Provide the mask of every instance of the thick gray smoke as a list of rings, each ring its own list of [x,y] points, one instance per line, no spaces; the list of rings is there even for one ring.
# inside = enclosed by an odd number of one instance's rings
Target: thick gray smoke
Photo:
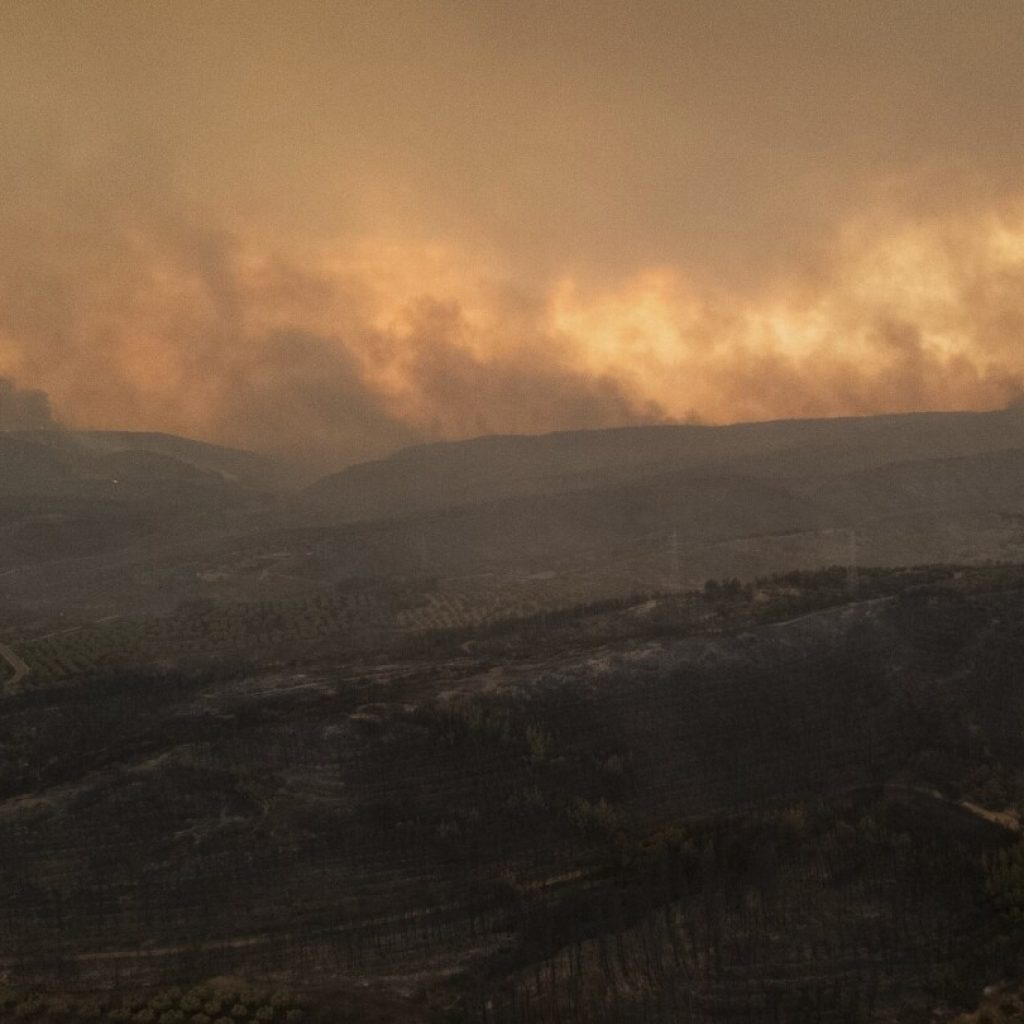
[[[55,426],[47,394],[39,390],[18,388],[14,382],[6,378],[0,377],[0,431],[48,429]]]

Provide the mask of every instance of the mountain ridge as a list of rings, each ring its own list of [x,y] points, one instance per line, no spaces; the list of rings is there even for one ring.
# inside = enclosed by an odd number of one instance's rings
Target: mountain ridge
[[[554,432],[542,435],[486,435],[478,438],[413,446],[381,459],[357,464],[317,480],[302,492],[307,504],[346,522],[503,499],[516,495],[581,490],[613,482],[627,482],[671,470],[732,465],[754,476],[801,475],[820,472],[823,462],[852,472],[916,458],[957,457],[1024,446],[1024,415],[1018,408],[985,412],[914,413],[832,419],[784,420],[716,426],[674,424]]]

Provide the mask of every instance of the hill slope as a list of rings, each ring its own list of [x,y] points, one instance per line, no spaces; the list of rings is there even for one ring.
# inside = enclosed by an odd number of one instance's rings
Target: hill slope
[[[858,471],[902,461],[955,457],[1024,446],[1024,410],[1012,409],[988,413],[936,413],[842,419],[785,421],[713,427],[687,425],[627,428],[530,436],[486,437],[465,441],[412,447],[383,460],[354,466],[311,485],[306,494],[313,509],[343,521],[405,515],[433,509],[499,500],[514,496],[557,493],[632,482],[647,476],[698,469],[770,477]]]
[[[7,979],[76,993],[186,983],[238,974],[264,986],[379,989],[397,996],[429,992],[466,1022],[520,1024],[804,1019],[881,1019],[980,990],[1017,947],[999,903],[1022,894],[984,866],[1018,856],[1016,805],[1024,795],[1023,710],[1018,683],[1024,614],[1019,572],[873,575],[874,598],[813,610],[815,599],[835,600],[831,576],[781,581],[767,605],[742,594],[675,599],[529,624],[473,641],[437,635],[420,656],[394,648],[378,657],[301,664],[291,671],[145,670],[0,698],[0,858],[10,872],[0,922]],[[813,607],[793,615],[796,595]]]

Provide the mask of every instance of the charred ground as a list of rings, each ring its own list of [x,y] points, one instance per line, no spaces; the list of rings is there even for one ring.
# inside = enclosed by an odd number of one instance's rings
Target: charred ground
[[[389,1015],[475,1021],[853,1019],[974,999],[982,986],[1017,968],[1018,812],[1024,791],[1024,708],[1018,680],[1024,641],[1024,574],[1012,567],[938,568],[861,571],[853,594],[846,569],[710,584],[699,592],[638,597],[441,630],[384,627],[384,615],[325,640],[299,631],[244,659],[238,647],[149,659],[23,686],[3,697],[0,840],[5,879],[1,923],[10,1012],[46,1014],[69,1021],[97,999],[108,1019],[179,1013],[193,986],[220,977],[248,1016],[271,1020],[290,1012],[369,1019],[374,999]],[[370,607],[393,608],[395,586],[369,581],[353,589]],[[271,993],[284,989],[295,1004],[270,1006]],[[46,1000],[57,994],[74,1004],[58,1012]]]

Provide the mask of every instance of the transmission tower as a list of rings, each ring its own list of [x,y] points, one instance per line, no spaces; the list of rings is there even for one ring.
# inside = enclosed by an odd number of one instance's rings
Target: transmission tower
[[[848,588],[851,593],[856,593],[859,589],[859,574],[858,563],[857,534],[855,529],[848,530],[848,553],[847,576]]]
[[[680,568],[678,538],[678,529],[674,528],[672,534],[670,548],[670,565],[671,583],[674,588],[678,589],[680,586]]]

